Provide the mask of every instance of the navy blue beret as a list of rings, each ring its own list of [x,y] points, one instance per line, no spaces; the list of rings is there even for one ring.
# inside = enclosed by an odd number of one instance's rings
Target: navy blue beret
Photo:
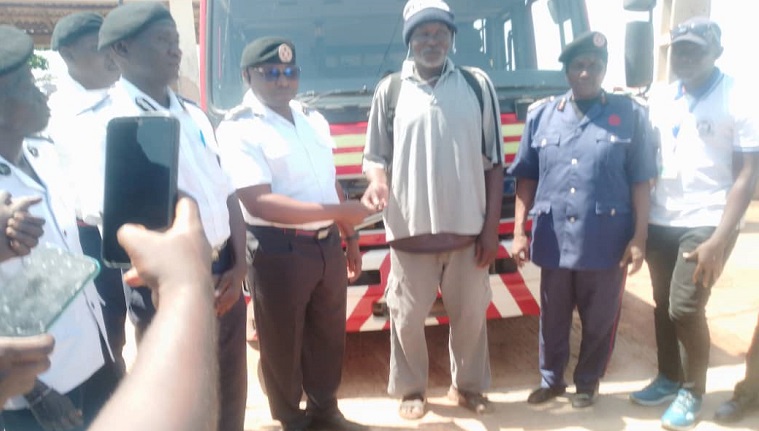
[[[607,39],[601,32],[586,32],[576,38],[570,43],[565,46],[559,57],[559,61],[567,66],[574,58],[581,54],[592,53],[599,55],[602,60],[606,63],[608,59]]]

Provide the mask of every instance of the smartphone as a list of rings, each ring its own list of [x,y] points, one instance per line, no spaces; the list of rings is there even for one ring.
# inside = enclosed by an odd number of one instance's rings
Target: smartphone
[[[177,180],[180,126],[178,120],[172,116],[159,114],[130,117],[118,117],[111,120],[107,126],[105,161],[105,181],[104,186],[102,259],[106,266],[118,268],[129,268],[131,259],[117,241],[117,230],[126,223],[140,224],[151,230],[160,230],[171,226],[177,199]]]
[[[0,272],[0,311],[0,336],[29,336],[47,332],[66,308],[89,282],[93,280],[100,270],[99,264],[96,260],[79,253],[72,253],[52,245],[43,243],[32,249],[29,255],[5,261]]]

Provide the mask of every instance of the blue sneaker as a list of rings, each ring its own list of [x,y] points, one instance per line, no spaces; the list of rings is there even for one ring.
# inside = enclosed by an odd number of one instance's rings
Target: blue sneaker
[[[692,429],[695,425],[701,413],[702,398],[695,395],[689,390],[685,389],[680,389],[676,398],[665,412],[661,419],[663,428],[676,431],[686,431]]]
[[[645,406],[655,406],[670,402],[676,398],[680,385],[678,382],[671,381],[660,373],[654,380],[641,390],[630,394],[629,399],[634,403]]]

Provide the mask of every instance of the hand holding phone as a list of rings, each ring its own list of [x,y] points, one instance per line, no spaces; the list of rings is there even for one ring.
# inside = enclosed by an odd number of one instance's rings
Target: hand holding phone
[[[166,115],[147,115],[135,117],[118,117],[110,121],[107,128],[103,218],[102,258],[106,266],[125,268],[131,266],[129,257],[117,239],[117,230],[126,223],[139,224],[148,229],[157,230],[168,228],[174,217],[174,209],[177,199],[177,181],[179,142],[179,123],[176,118]]]

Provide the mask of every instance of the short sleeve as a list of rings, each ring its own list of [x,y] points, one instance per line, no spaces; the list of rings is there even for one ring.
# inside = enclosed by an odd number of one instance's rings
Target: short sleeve
[[[536,150],[532,147],[532,143],[539,119],[543,108],[539,108],[530,113],[529,112],[515,158],[508,170],[508,174],[516,177],[537,180],[539,179],[539,156]]]
[[[733,142],[734,150],[738,152],[759,152],[759,112],[756,108],[756,102],[759,98],[759,95],[756,89],[733,85],[731,89],[731,96],[729,99],[729,108],[732,112],[734,124]]]
[[[502,165],[504,160],[503,153],[503,137],[502,133],[500,109],[496,91],[491,81],[485,72],[476,68],[471,68],[482,88],[483,102],[482,130],[484,139],[483,157],[492,165]]]
[[[254,186],[272,183],[272,172],[260,144],[247,138],[256,135],[254,128],[254,120],[234,121],[225,120],[221,122],[216,131],[222,168],[228,175],[233,186],[236,190]]]
[[[654,130],[649,119],[648,110],[642,106],[635,105],[635,102],[631,101],[634,105],[632,111],[635,116],[635,131],[626,169],[628,174],[629,181],[633,183],[637,183],[650,180],[657,176],[657,153],[659,146],[659,132]]]
[[[391,135],[388,129],[388,121],[385,103],[391,80],[390,76],[379,83],[373,97],[367,125],[366,140],[364,151],[362,168],[365,173],[370,168],[378,167],[387,170],[392,163],[393,151],[393,144]]]

